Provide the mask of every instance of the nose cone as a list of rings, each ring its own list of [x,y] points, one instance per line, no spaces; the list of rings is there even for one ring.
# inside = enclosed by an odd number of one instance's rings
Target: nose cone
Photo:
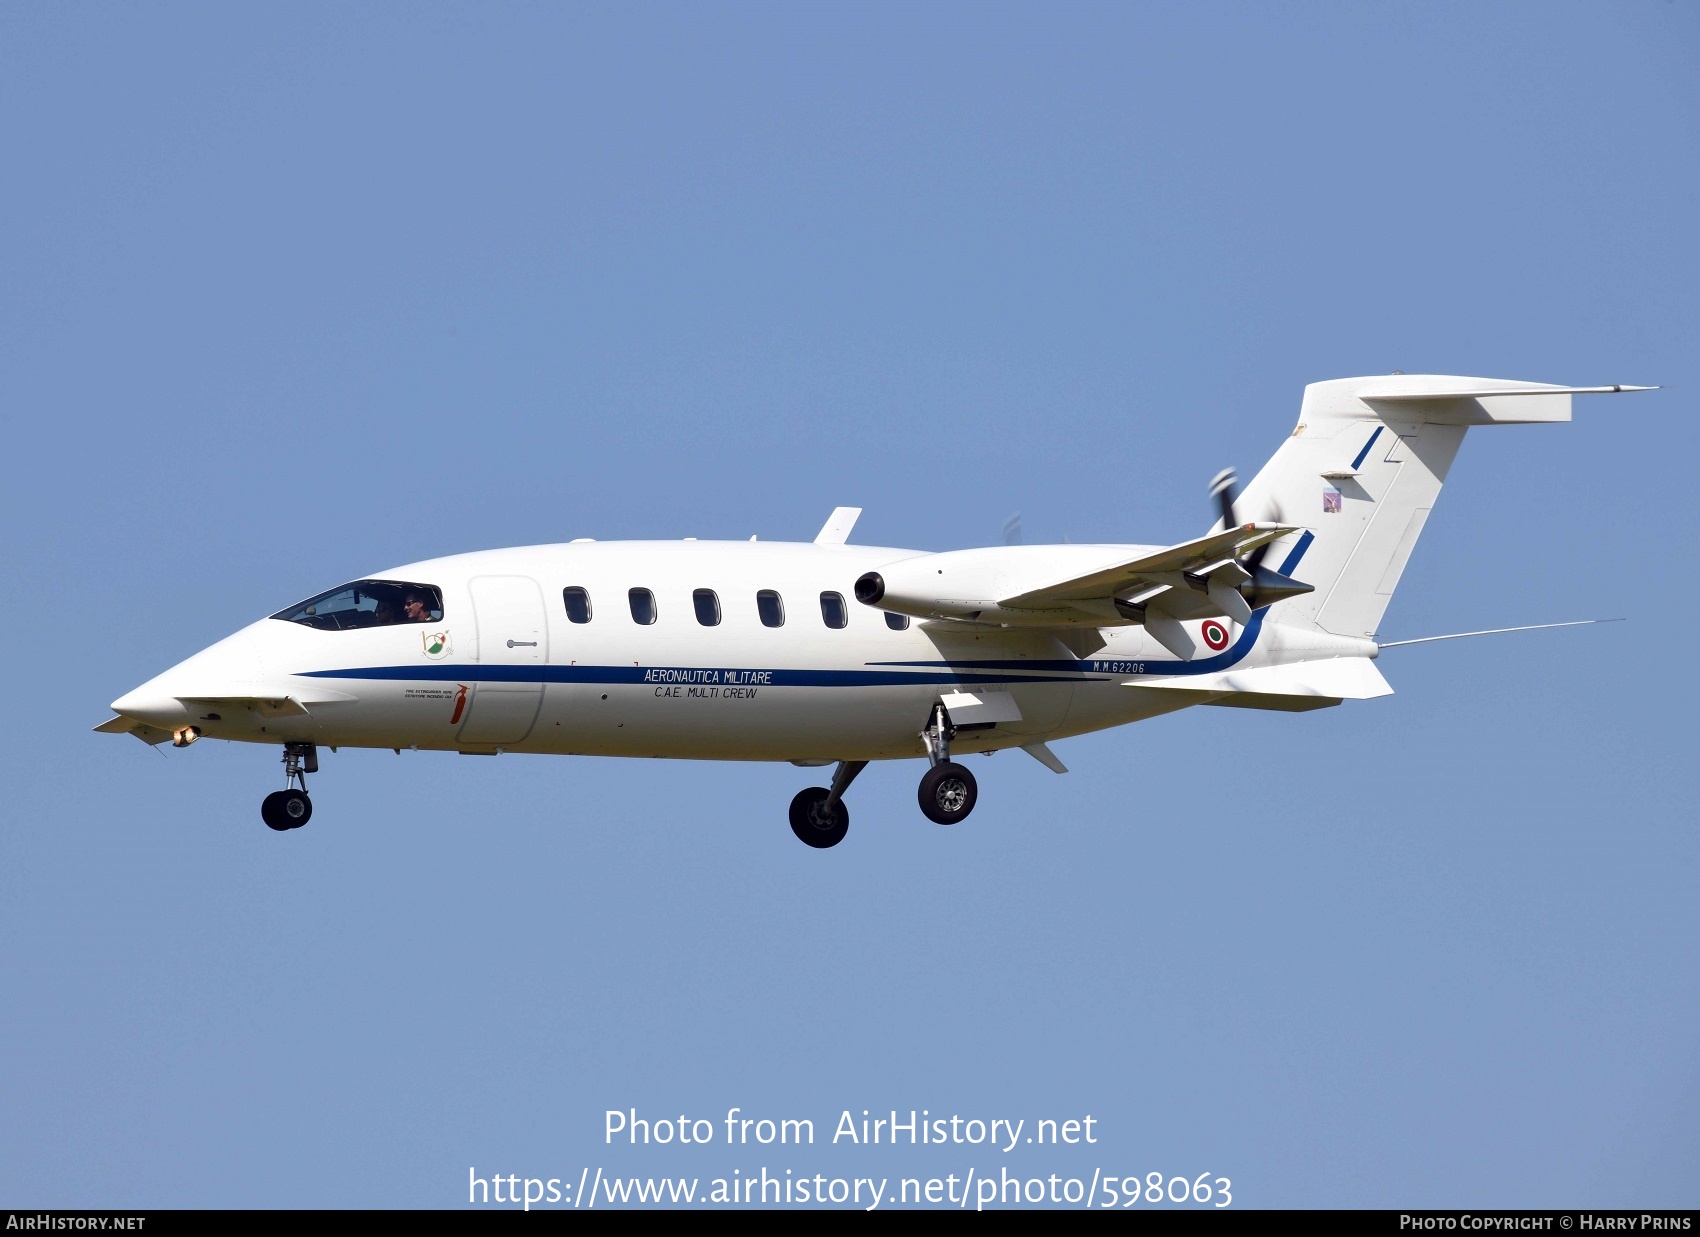
[[[239,697],[251,693],[253,683],[262,677],[263,667],[258,646],[245,632],[239,632],[198,653],[112,702],[111,708],[119,714],[165,728],[189,724],[197,714],[189,701]]]
[[[110,706],[113,711],[127,717],[165,728],[173,728],[187,723],[189,719],[188,710],[183,701],[171,695],[167,684],[172,672],[167,672],[113,701]]]

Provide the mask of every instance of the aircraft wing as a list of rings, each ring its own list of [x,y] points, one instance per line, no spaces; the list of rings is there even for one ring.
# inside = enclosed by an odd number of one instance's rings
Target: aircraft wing
[[[1150,577],[1183,572],[1242,557],[1254,549],[1301,530],[1296,527],[1270,523],[1252,523],[1210,535],[1132,559],[1120,561],[1083,575],[1057,581],[999,601],[1000,605],[1016,608],[1046,608],[1073,601],[1107,598],[1134,587]]]

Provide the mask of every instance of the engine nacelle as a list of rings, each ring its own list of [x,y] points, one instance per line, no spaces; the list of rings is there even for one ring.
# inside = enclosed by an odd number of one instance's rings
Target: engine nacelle
[[[1128,623],[1108,601],[1087,600],[1037,608],[1002,606],[999,599],[1015,596],[1058,578],[1088,571],[1123,553],[1122,547],[1064,545],[995,547],[916,556],[889,564],[860,576],[853,589],[857,600],[870,607],[923,619],[945,619],[1013,626],[1102,626]]]
[[[1106,569],[1139,557],[1146,547],[1045,545],[998,547],[914,556],[865,573],[854,584],[854,596],[864,605],[917,618],[976,622],[1017,627],[1115,626],[1147,622],[1147,602],[1172,619],[1196,619],[1223,614],[1245,623],[1253,610],[1312,588],[1259,564],[1249,572],[1231,560],[1201,566],[1210,569],[1196,579],[1182,572],[1125,574]],[[1049,584],[1085,578],[1103,580],[1097,596],[1041,597]],[[1006,604],[1006,599],[1020,599],[1021,605]]]

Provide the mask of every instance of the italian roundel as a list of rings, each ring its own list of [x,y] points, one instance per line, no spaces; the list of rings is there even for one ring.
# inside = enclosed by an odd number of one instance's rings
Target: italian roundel
[[[1224,624],[1213,619],[1204,621],[1202,628],[1202,633],[1205,643],[1213,650],[1222,650],[1228,645],[1230,637],[1228,630]]]

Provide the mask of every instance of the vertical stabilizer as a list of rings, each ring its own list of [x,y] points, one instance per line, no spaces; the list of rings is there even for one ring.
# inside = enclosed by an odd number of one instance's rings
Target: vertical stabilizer
[[[1373,637],[1433,507],[1467,429],[1475,425],[1569,422],[1572,394],[1648,388],[1572,388],[1499,380],[1430,375],[1391,375],[1319,382],[1306,387],[1298,425],[1237,501],[1238,519],[1280,522],[1312,529],[1316,537],[1295,574],[1316,591],[1276,603],[1270,614],[1275,621],[1353,637]],[[1277,562],[1286,547],[1283,542],[1272,550]]]

